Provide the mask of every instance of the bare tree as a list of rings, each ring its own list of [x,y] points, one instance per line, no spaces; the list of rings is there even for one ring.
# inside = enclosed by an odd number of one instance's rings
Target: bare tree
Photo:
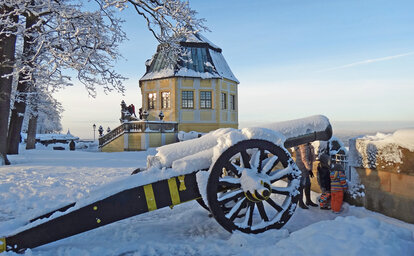
[[[120,55],[117,50],[118,44],[125,40],[125,35],[121,28],[122,21],[114,15],[115,8],[123,9],[127,6],[132,6],[147,22],[148,28],[161,44],[164,50],[174,53],[179,51],[179,41],[201,29],[206,29],[203,24],[204,20],[195,18],[196,12],[190,9],[188,3],[181,0],[94,0],[98,7],[93,11],[85,11],[82,5],[82,1],[64,0],[0,0],[1,12],[0,23],[0,46],[13,45],[8,52],[8,58],[1,58],[1,78],[7,80],[11,84],[12,77],[18,77],[18,88],[8,131],[2,127],[7,127],[8,114],[1,114],[0,138],[8,138],[8,152],[17,153],[23,115],[25,111],[27,93],[33,88],[44,87],[51,91],[70,84],[70,78],[68,70],[75,70],[77,78],[84,84],[87,91],[92,97],[96,97],[96,86],[103,87],[105,91],[112,91],[125,92],[122,82],[125,78],[114,71],[113,64]],[[15,54],[16,36],[24,39],[22,53],[14,59]],[[7,145],[0,139],[0,152],[7,152]],[[10,107],[5,105],[1,112],[9,112]],[[7,62],[9,69],[5,69]],[[3,52],[7,49],[2,47]]]
[[[7,142],[8,124],[10,108],[10,104],[12,85],[12,77],[7,75],[12,74],[15,61],[15,50],[17,25],[19,16],[13,11],[13,5],[10,3],[1,2],[0,5],[0,164],[10,164],[7,158]]]
[[[31,92],[28,94],[27,101],[27,108],[24,119],[23,124],[22,130],[27,132],[27,136],[26,149],[34,149],[35,147],[36,134],[41,133],[50,133],[59,132],[62,130],[61,119],[61,113],[63,112],[63,108],[61,104],[57,100],[53,98],[52,94],[48,91],[44,89],[37,88],[33,88]]]

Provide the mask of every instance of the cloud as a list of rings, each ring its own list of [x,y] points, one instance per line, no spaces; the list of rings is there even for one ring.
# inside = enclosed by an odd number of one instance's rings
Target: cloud
[[[407,56],[412,55],[414,54],[414,52],[410,52],[406,53],[395,55],[385,57],[370,59],[352,63],[336,67],[326,69],[318,71],[319,72],[323,72],[335,70],[348,68],[356,66],[368,64],[378,62],[390,60],[399,58]]]

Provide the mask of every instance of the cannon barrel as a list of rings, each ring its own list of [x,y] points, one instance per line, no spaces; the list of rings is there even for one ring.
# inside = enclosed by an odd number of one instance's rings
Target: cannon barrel
[[[332,135],[332,128],[328,118],[322,115],[315,115],[309,117],[281,122],[263,124],[257,127],[250,127],[256,130],[262,130],[264,134],[268,130],[282,134],[286,140],[282,146],[287,148],[318,140],[329,140]],[[195,139],[167,145],[157,148],[157,153],[155,157],[151,157],[147,164],[148,168],[153,166],[162,167],[169,167],[173,166],[173,162],[198,153],[202,151],[214,148],[218,144],[219,138],[225,136],[230,133],[237,132],[243,133],[244,129],[239,130],[228,128],[223,128],[211,132],[202,136],[202,137]],[[201,167],[200,169],[206,168],[210,165]],[[273,136],[272,132],[269,136]]]
[[[322,115],[317,115],[299,119],[282,122],[273,123],[265,124],[260,126],[261,128],[265,128],[282,133],[286,137],[286,141],[284,143],[284,147],[288,148],[311,142],[319,140],[325,141],[329,140],[332,136],[333,132],[332,127],[330,123],[328,118]]]
[[[327,141],[331,138],[333,133],[331,124],[330,126],[329,124],[324,131],[315,131],[311,133],[290,138],[287,139],[284,144],[285,147],[288,148],[292,147],[311,142],[316,141]]]

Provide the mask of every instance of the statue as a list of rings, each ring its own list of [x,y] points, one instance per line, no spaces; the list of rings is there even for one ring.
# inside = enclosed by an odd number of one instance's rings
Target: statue
[[[121,120],[120,118],[121,123],[125,122],[126,119],[127,121],[128,109],[127,111],[127,106],[124,100],[122,100],[121,103]]]
[[[147,121],[149,114],[147,111],[148,110],[144,110],[142,114],[142,119],[145,121]]]
[[[103,125],[100,125],[98,131],[99,132],[99,136],[102,137],[103,135],[104,130],[102,126]]]
[[[142,121],[143,117],[143,109],[141,108],[139,108],[139,119],[141,119]]]
[[[120,122],[123,123],[131,121],[137,121],[138,119],[135,113],[135,106],[132,104],[131,103],[128,107],[126,104],[124,100],[122,100],[121,103],[121,115]],[[131,116],[134,115],[135,117]]]

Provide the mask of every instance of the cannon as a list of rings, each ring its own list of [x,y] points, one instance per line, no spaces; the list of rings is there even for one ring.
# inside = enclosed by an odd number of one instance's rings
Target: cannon
[[[147,157],[147,168],[122,180],[108,184],[80,201],[65,206],[32,219],[25,225],[9,235],[0,238],[0,252],[5,251],[22,252],[28,248],[33,248],[115,222],[120,220],[168,206],[172,208],[176,205],[195,200],[210,213],[223,228],[230,232],[237,230],[247,233],[260,233],[270,229],[278,229],[285,225],[296,209],[299,194],[300,180],[300,173],[287,148],[318,140],[329,140],[332,135],[332,128],[327,118],[320,115],[301,119],[265,125],[258,127],[240,129],[224,128],[213,131],[199,138],[159,147],[156,155]]]

